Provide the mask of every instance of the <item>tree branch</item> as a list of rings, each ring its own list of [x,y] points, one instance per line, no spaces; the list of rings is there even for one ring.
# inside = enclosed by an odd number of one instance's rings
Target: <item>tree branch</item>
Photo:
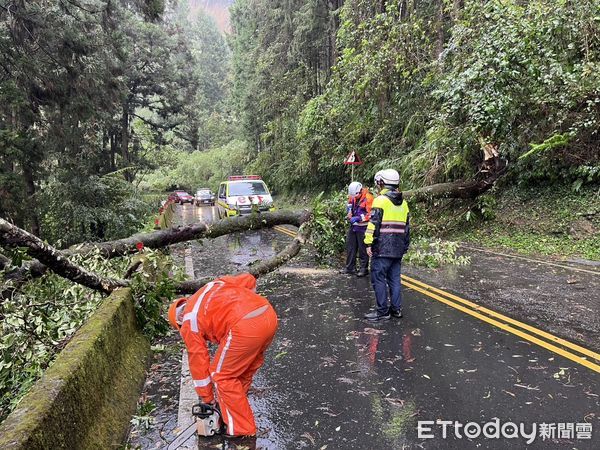
[[[302,244],[306,241],[308,234],[305,224],[311,217],[310,211],[284,211],[224,219],[210,226],[202,223],[178,228],[173,228],[156,232],[139,234],[126,239],[84,246],[62,252],[45,243],[35,236],[11,224],[4,219],[0,219],[0,243],[7,246],[18,246],[27,247],[29,255],[38,259],[27,266],[10,273],[21,272],[19,278],[13,277],[21,285],[35,273],[41,275],[49,268],[57,274],[74,282],[98,291],[109,293],[117,288],[130,285],[130,281],[125,279],[112,279],[100,276],[68,260],[67,256],[81,253],[85,254],[98,248],[103,256],[110,258],[137,252],[136,243],[143,242],[145,247],[154,248],[165,247],[172,244],[205,237],[213,238],[238,231],[264,228],[284,224],[292,224],[300,227],[298,235],[293,242],[274,257],[262,262],[251,268],[250,272],[258,277],[273,270],[286,262],[298,253]],[[178,292],[192,293],[211,280],[195,280],[181,283],[177,288]],[[0,258],[0,263],[7,267],[10,261],[7,257]],[[16,290],[14,285],[5,292]]]
[[[118,280],[106,278],[98,275],[72,262],[63,254],[53,247],[45,243],[35,236],[11,224],[5,220],[0,218],[0,241],[3,245],[12,246],[22,246],[27,247],[29,255],[36,258],[42,263],[59,275],[84,286],[103,292],[108,293],[119,287],[125,287],[128,283],[124,280]]]
[[[141,242],[147,248],[162,248],[177,243],[204,238],[214,238],[238,231],[252,230],[271,227],[276,225],[291,224],[298,227],[308,220],[311,213],[307,210],[280,210],[282,211],[268,212],[254,215],[226,218],[211,224],[199,223],[147,233],[140,233],[124,239],[99,243],[82,244],[74,247],[63,253],[67,255],[76,254],[86,254],[92,251],[99,250],[101,255],[106,258],[113,258],[138,252],[136,245]]]
[[[248,271],[257,278],[273,271],[290,260],[299,253],[301,248],[309,238],[310,234],[308,223],[304,223],[300,227],[296,236],[292,242],[276,255],[271,258],[260,262],[252,266]],[[195,292],[213,279],[210,278],[199,279],[182,282],[176,285],[176,292],[179,294],[191,294]]]

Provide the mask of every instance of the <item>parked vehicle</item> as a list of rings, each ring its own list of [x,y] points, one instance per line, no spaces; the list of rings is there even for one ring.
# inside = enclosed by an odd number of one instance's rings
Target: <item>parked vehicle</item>
[[[213,206],[215,205],[215,195],[210,189],[206,188],[201,188],[197,190],[195,197],[195,205],[200,206],[206,204]]]
[[[273,205],[272,197],[266,185],[260,176],[252,175],[230,176],[227,181],[221,182],[217,197],[218,214],[219,218],[250,214],[254,211],[259,212],[271,211],[275,209]]]
[[[169,200],[180,204],[181,205],[185,204],[183,203],[188,203],[193,204],[194,202],[194,197],[185,191],[178,190],[176,191],[175,191],[169,195]]]

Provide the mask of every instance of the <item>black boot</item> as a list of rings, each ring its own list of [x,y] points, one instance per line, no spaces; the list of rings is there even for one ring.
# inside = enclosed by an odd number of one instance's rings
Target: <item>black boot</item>
[[[381,314],[377,311],[373,311],[364,315],[364,318],[372,322],[384,321],[390,319],[390,315],[389,312],[385,314]]]
[[[402,318],[403,316],[401,310],[391,310],[390,313],[391,317],[396,318]]]

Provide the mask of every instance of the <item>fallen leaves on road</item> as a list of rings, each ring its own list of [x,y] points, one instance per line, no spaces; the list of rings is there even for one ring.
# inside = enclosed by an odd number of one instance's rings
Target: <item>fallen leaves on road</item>
[[[345,377],[338,377],[337,380],[343,383],[348,384],[353,384],[357,381],[356,380]]]
[[[404,400],[395,398],[385,398],[384,400],[395,406],[399,406],[400,407],[404,406]]]
[[[278,359],[284,356],[288,353],[287,351],[283,351],[279,353],[273,358],[277,360]]]
[[[357,394],[363,397],[366,397],[376,392],[376,391],[363,390],[359,390]]]
[[[323,413],[331,417],[336,417],[342,414],[342,412],[336,413],[332,412],[329,407],[325,406],[321,406],[323,407],[318,407],[315,409],[323,411]]]
[[[525,389],[530,390],[540,391],[539,387],[535,386],[536,387],[532,387],[528,385],[516,384],[514,384],[514,386]]]
[[[373,335],[385,334],[385,330],[380,329],[376,329],[368,327],[366,327],[363,331],[363,333],[368,334],[375,334]]]
[[[306,432],[299,437],[309,440],[312,446],[316,445],[314,444],[316,443],[314,438],[310,433]]]

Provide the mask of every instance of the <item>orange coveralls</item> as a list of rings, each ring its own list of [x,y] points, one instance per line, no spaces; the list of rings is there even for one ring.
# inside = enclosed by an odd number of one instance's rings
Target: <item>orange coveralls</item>
[[[186,303],[180,333],[187,348],[192,379],[197,393],[206,404],[214,401],[213,383],[226,427],[228,435],[256,435],[256,427],[252,410],[246,397],[254,374],[263,364],[265,351],[272,341],[277,328],[277,315],[267,299],[255,293],[256,279],[250,274],[244,273],[236,276],[224,276],[208,284],[191,296]],[[207,340],[220,345],[211,363],[207,347]]]

